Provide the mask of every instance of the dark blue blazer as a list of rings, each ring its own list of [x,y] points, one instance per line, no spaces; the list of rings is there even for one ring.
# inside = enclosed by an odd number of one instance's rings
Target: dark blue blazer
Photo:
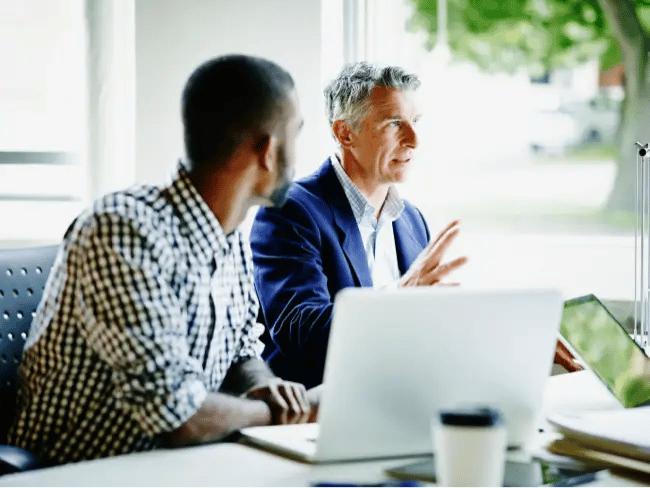
[[[266,325],[264,357],[277,375],[285,379],[303,383],[309,388],[322,382],[334,298],[338,291],[346,287],[373,286],[359,230],[346,196],[329,159],[314,173],[292,185],[288,200],[281,209],[260,207],[251,230],[251,246],[253,253],[255,283],[261,306],[261,319]],[[401,216],[393,224],[399,270],[403,274],[429,241],[429,230],[419,210],[405,201],[405,208]]]

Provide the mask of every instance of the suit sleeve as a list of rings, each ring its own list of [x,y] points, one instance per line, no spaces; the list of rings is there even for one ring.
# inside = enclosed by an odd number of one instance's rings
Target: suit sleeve
[[[327,278],[323,268],[320,232],[313,215],[295,200],[290,200],[280,209],[260,208],[251,231],[251,244],[255,268],[254,274],[256,288],[270,334],[275,344],[285,356],[291,357],[297,364],[310,367],[323,367],[332,313],[332,298],[327,286]]]

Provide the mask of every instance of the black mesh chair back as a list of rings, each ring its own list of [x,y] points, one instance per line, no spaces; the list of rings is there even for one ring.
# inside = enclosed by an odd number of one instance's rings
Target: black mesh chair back
[[[40,301],[46,280],[55,258],[59,245],[38,247],[0,250],[0,444],[6,442],[7,431],[12,422],[15,412],[18,372],[18,368],[33,316]]]

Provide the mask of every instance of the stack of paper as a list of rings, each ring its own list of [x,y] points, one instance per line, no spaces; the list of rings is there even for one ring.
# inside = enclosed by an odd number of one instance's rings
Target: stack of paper
[[[650,475],[650,406],[618,410],[591,410],[559,413],[549,416],[548,420],[564,437],[549,443],[548,450],[553,453],[568,456],[603,467],[615,467],[629,469]]]

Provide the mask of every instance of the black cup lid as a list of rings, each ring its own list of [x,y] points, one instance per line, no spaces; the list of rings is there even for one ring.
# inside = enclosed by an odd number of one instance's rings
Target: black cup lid
[[[459,426],[467,426],[486,427],[500,424],[502,421],[501,415],[498,410],[486,407],[481,407],[477,408],[465,408],[442,410],[440,413],[440,423],[444,425]]]

